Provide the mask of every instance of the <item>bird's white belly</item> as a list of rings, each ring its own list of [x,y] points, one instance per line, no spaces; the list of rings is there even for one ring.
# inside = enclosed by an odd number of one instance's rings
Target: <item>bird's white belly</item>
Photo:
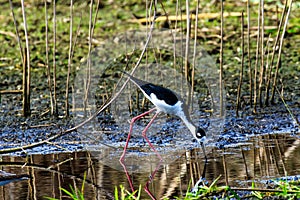
[[[151,102],[156,106],[159,111],[169,114],[174,115],[178,115],[178,113],[182,111],[182,106],[181,108],[182,102],[178,101],[175,105],[169,105],[163,100],[159,100],[155,95],[151,94],[150,99],[151,97]]]

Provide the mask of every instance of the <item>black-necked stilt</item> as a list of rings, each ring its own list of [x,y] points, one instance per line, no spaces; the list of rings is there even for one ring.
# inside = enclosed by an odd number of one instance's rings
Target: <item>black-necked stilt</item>
[[[201,146],[206,160],[207,159],[203,142],[205,139],[206,134],[204,130],[200,127],[196,127],[194,123],[191,121],[187,106],[181,97],[177,94],[169,89],[144,81],[134,77],[126,72],[122,72],[127,75],[130,79],[156,107],[151,109],[150,110],[135,117],[131,120],[129,133],[126,142],[123,152],[120,158],[120,161],[123,161],[124,159],[129,140],[131,135],[134,122],[146,115],[152,112],[156,111],[156,113],[142,132],[143,136],[149,145],[152,149],[158,156],[161,160],[161,157],[149,140],[146,135],[146,132],[155,119],[159,113],[163,112],[167,114],[175,115],[182,119],[182,120],[199,143]]]

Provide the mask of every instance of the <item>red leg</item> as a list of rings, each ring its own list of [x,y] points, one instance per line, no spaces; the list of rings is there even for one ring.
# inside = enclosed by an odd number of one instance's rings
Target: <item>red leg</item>
[[[146,115],[147,115],[152,112],[156,110],[156,108],[154,108],[150,110],[135,117],[131,119],[129,132],[128,135],[124,149],[122,154],[120,158],[120,162],[123,162],[124,160],[124,159],[128,145],[131,135],[133,126],[135,122],[136,121]],[[152,121],[151,119],[150,123]]]
[[[159,113],[158,111],[153,117],[146,127],[145,128],[142,133],[143,136],[148,143],[152,150],[156,153],[160,160],[162,160],[161,156],[160,155],[156,150],[148,138],[146,134],[146,133],[148,129],[151,125]]]
[[[135,191],[133,185],[132,181],[129,174],[125,165],[121,160],[120,163],[122,166],[126,175],[127,179],[129,183],[129,185],[133,193]]]
[[[150,192],[149,187],[150,184],[153,180],[156,174],[156,173],[159,169],[162,163],[161,163],[162,161],[160,160],[155,169],[151,174],[149,178],[149,179],[144,187],[144,189],[151,198],[153,200],[155,200],[156,199],[154,195]]]
[[[149,179],[144,187],[144,189],[151,198],[151,199],[155,200],[156,199],[152,193],[151,193],[149,189],[149,185],[153,180],[162,163],[162,161],[159,161],[159,162],[156,167],[154,171],[151,174],[149,178]],[[124,163],[122,162],[119,163],[122,165],[122,166],[126,175],[127,179],[129,183],[130,189],[131,187],[132,192],[135,192],[131,178]]]

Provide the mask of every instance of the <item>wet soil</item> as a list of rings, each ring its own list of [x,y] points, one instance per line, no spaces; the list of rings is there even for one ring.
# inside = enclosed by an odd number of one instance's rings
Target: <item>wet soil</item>
[[[299,137],[299,126],[294,119],[300,119],[300,110],[298,102],[289,102],[289,108],[292,112],[295,118],[293,118],[282,103],[269,107],[263,108],[258,110],[258,114],[252,114],[252,109],[241,111],[241,117],[236,117],[234,109],[227,111],[227,113],[223,130],[215,144],[218,148],[222,148],[226,146],[230,146],[245,142],[251,137],[260,135],[285,133],[292,136]],[[30,144],[45,140],[75,125],[73,121],[68,119],[61,119],[49,118],[49,113],[44,113],[43,105],[39,102],[33,104],[34,110],[31,117],[25,118],[21,116],[21,105],[17,106],[15,102],[21,95],[6,95],[2,97],[1,121],[0,147],[2,149]],[[69,151],[82,150],[83,146],[80,142],[82,138],[79,132],[74,131],[51,141],[58,144],[62,147],[60,148],[47,144],[35,148],[26,150],[26,153],[47,153]],[[105,130],[104,135],[108,138],[110,142],[123,143],[127,137],[127,132],[125,131],[114,133],[115,128],[113,120],[108,116],[107,117],[99,116],[98,119],[101,125],[100,129]],[[161,132],[150,138],[152,143],[159,146],[162,144],[170,143],[173,138],[172,135],[176,129],[172,124],[181,124],[180,120],[170,120],[164,129],[162,126]],[[137,139],[133,138],[133,142],[139,146],[143,146],[145,142],[142,137]],[[47,100],[39,100],[41,101],[47,102]],[[201,121],[205,121],[205,118]]]

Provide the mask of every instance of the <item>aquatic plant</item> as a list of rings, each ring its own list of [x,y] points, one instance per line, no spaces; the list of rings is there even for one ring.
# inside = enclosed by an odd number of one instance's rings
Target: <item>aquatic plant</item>
[[[120,190],[120,192],[119,194],[119,190],[117,186],[115,186],[114,195],[115,200],[138,200],[140,199],[141,191],[141,186],[140,184],[139,189],[133,192],[129,192],[128,190],[124,189],[126,188],[122,185],[119,186]],[[137,195],[137,196],[134,195],[138,194]]]
[[[61,192],[62,191],[70,197],[71,199],[76,200],[82,200],[86,199],[84,197],[84,189],[86,177],[86,173],[84,173],[84,178],[82,183],[81,188],[80,190],[76,189],[77,188],[76,186],[74,187],[71,185],[69,185],[70,189],[70,191],[64,188],[60,188]],[[58,199],[50,197],[45,197],[46,199],[51,200],[58,200]]]

